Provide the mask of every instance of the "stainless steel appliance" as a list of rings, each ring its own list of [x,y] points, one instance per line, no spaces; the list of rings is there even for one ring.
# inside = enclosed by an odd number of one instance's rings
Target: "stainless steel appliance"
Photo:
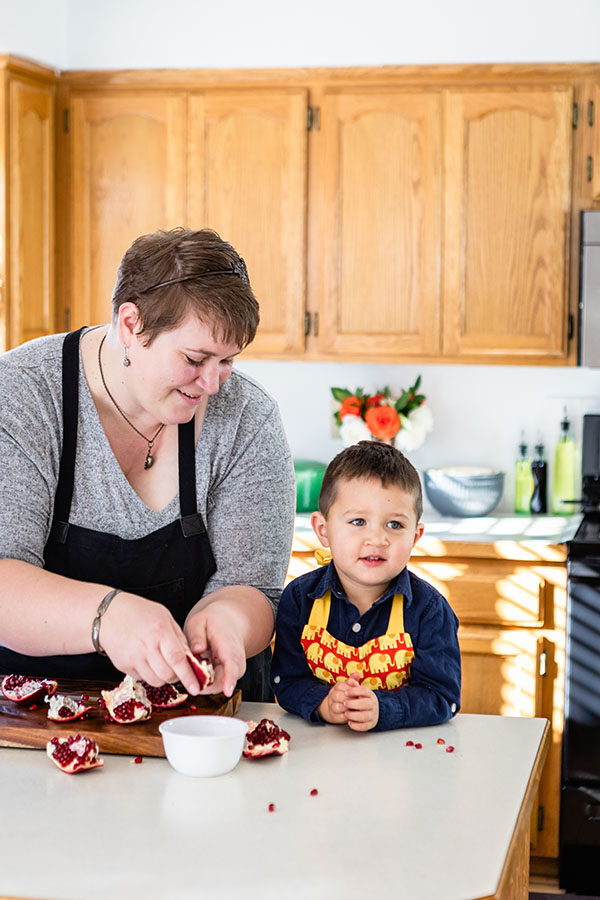
[[[600,367],[600,210],[581,212],[581,260],[580,283],[578,360],[581,366]]]
[[[565,727],[563,739],[560,835],[560,885],[565,889],[594,895],[600,892],[600,415],[585,415],[584,419],[582,465],[582,503],[583,519],[569,547],[567,564],[568,576],[565,690]]]

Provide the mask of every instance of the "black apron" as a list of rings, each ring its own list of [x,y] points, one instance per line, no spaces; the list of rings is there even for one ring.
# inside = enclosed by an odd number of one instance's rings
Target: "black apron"
[[[161,603],[167,608],[182,628],[190,610],[202,596],[208,580],[217,569],[202,516],[197,512],[194,420],[178,425],[178,454],[180,517],[173,522],[141,538],[131,540],[70,524],[69,519],[73,489],[77,438],[80,330],[66,336],[63,346],[63,444],[51,531],[44,552],[44,569],[77,580],[109,585]],[[0,672],[38,676],[117,681],[124,677],[106,657],[93,653],[38,657],[20,654],[0,646]],[[246,700],[269,700],[273,698],[268,681],[270,653],[268,649],[247,661],[247,671],[237,684]]]

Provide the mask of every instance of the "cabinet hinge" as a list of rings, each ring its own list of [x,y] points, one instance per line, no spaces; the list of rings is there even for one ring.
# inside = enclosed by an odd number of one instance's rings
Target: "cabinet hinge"
[[[571,313],[568,315],[567,332],[567,340],[570,341],[573,339],[574,333],[574,317]]]
[[[574,102],[572,109],[572,128],[577,130],[578,124],[578,104]]]
[[[593,100],[588,100],[588,124],[591,128],[594,124],[595,116],[595,109]]]
[[[320,107],[307,106],[307,118],[306,122],[308,131],[313,130],[320,131]]]
[[[537,819],[537,831],[543,831],[544,827],[544,809],[543,805],[538,806]]]
[[[304,317],[304,333],[305,337],[310,334],[311,320],[311,312],[305,312]]]
[[[63,129],[64,133],[70,133],[70,111],[68,108],[63,110]]]
[[[588,182],[591,182],[593,178],[593,157],[588,154],[586,162],[586,177]]]
[[[544,677],[547,673],[548,669],[548,656],[547,651],[541,651],[539,659],[539,675]]]
[[[65,331],[69,332],[70,330],[70,323],[71,319],[70,308],[67,307],[64,311],[64,325]]]

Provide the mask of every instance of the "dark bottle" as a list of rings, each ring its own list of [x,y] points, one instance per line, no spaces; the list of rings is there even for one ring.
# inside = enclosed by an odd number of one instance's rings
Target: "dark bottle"
[[[543,514],[547,513],[547,464],[544,458],[544,445],[540,443],[535,446],[535,452],[531,467],[534,485],[530,506],[531,512],[537,514]]]

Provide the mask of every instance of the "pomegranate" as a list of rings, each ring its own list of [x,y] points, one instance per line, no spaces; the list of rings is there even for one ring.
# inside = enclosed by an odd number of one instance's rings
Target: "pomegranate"
[[[50,697],[45,697],[45,702],[49,704],[48,714],[48,718],[54,721],[60,721],[64,722],[73,720],[81,717],[92,708],[65,695],[59,694],[55,694]]]
[[[284,755],[288,750],[288,744],[290,740],[290,736],[287,732],[280,728],[271,720],[264,718],[258,723],[249,720],[243,751],[243,756],[251,758],[257,758],[272,755]]]
[[[2,680],[1,689],[4,697],[12,701],[19,703],[29,702],[36,698],[46,695],[50,696],[55,693],[58,686],[56,681],[43,678],[36,678],[25,676],[12,674],[7,676]]]
[[[149,718],[152,710],[152,706],[141,683],[134,680],[131,675],[126,675],[122,682],[114,689],[110,691],[104,689],[101,693],[106,705],[107,712],[113,720],[121,724],[131,724]]]
[[[139,682],[144,688],[148,698],[154,708],[164,709],[178,706],[185,702],[188,696],[186,693],[180,693],[173,684],[167,683],[159,687],[154,687],[143,681]]]
[[[201,690],[213,683],[215,678],[215,673],[213,665],[205,659],[198,658],[193,653],[189,652],[187,654],[188,659],[199,682]]]
[[[89,738],[78,734],[74,737],[70,736],[65,738],[53,737],[46,745],[47,754],[58,767],[64,772],[71,774],[88,769],[103,766],[104,762],[98,755],[98,745]]]

